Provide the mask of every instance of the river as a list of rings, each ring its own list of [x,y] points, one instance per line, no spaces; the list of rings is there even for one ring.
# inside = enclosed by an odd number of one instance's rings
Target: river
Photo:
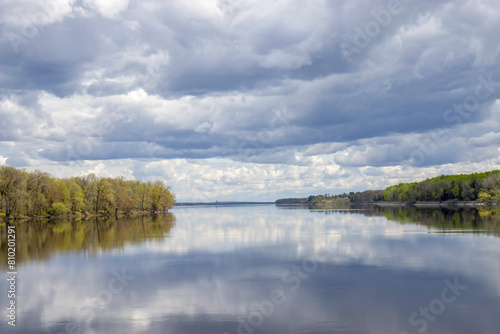
[[[500,327],[500,215],[494,210],[375,208],[317,210],[259,205],[252,206],[176,207],[167,215],[101,220],[64,220],[48,222],[21,222],[16,224],[16,327],[10,326],[5,315],[0,322],[0,333],[172,333],[176,334],[213,333],[227,334],[240,333],[380,333],[409,334],[414,333],[497,334]],[[2,225],[0,302],[5,313],[8,305],[7,228]]]

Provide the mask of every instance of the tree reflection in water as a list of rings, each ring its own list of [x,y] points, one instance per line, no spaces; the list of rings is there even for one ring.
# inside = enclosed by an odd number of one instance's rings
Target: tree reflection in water
[[[357,213],[367,216],[385,216],[388,220],[395,221],[402,224],[410,224],[425,225],[434,231],[449,232],[460,232],[490,234],[500,237],[500,208],[496,207],[483,207],[475,208],[453,207],[434,208],[416,207],[415,206],[405,207],[396,206],[392,207],[367,206],[361,207],[349,206],[347,207],[323,210],[312,210],[329,214],[336,212],[340,213],[353,214]]]
[[[94,255],[100,252],[121,249],[128,243],[140,243],[147,240],[156,239],[162,239],[169,236],[170,231],[175,223],[175,217],[171,212],[157,215],[134,216],[117,218],[112,217],[104,218],[95,218],[83,220],[79,219],[66,219],[47,221],[28,221],[16,223],[16,260],[18,264],[28,261],[47,259],[58,252],[83,251],[90,255]],[[7,258],[7,242],[6,234],[7,228],[4,224],[0,229],[0,258]],[[7,265],[5,261],[1,266]]]

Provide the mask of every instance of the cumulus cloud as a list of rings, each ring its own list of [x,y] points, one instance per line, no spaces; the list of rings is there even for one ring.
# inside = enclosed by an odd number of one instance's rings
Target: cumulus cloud
[[[498,34],[500,15],[495,1],[401,1],[400,7],[390,7],[386,1],[366,1],[314,2],[285,0],[272,2],[223,0],[215,1],[143,1],[59,0],[49,4],[37,0],[3,1],[0,6],[0,155],[10,164],[20,167],[57,164],[64,166],[81,161],[144,161],[145,165],[165,159],[168,165],[178,161],[203,161],[207,159],[225,159],[249,168],[255,181],[248,177],[239,190],[246,196],[266,185],[272,179],[261,176],[269,167],[287,176],[281,184],[274,184],[279,194],[301,187],[341,190],[358,187],[384,185],[390,181],[389,168],[431,168],[446,170],[445,166],[475,166],[482,170],[492,167],[498,153],[500,81]],[[376,172],[386,176],[383,182],[357,181]],[[230,172],[209,162],[214,167],[205,172],[218,175]],[[147,178],[146,170],[132,163],[130,171]],[[183,177],[195,179],[195,169],[188,168],[191,172]],[[189,193],[189,187],[185,184],[177,191]],[[307,172],[297,174],[295,168],[304,168]],[[311,179],[305,183],[293,177]]]

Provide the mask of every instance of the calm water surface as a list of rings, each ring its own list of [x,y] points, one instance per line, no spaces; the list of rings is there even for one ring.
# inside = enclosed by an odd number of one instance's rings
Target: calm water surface
[[[221,333],[464,333],[500,333],[500,225],[497,211],[462,210],[376,209],[315,211],[305,209],[285,209],[272,206],[243,206],[239,207],[177,207],[167,216],[101,221],[26,222],[17,224],[18,288],[16,328],[8,326],[6,316],[0,323],[0,333]],[[0,302],[3,310],[7,302],[6,265],[1,263]],[[1,260],[6,263],[5,226],[2,227]]]

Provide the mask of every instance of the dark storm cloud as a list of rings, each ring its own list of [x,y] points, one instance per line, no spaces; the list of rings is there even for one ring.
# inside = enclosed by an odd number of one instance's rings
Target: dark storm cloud
[[[33,21],[33,15],[44,12],[36,0],[23,4],[5,3],[0,17],[1,37],[0,68],[2,131],[0,139],[30,141],[39,148],[32,157],[61,161],[84,140],[95,138],[89,153],[77,155],[84,159],[156,158],[196,158],[225,157],[259,163],[302,164],[295,156],[338,152],[327,147],[339,147],[345,152],[335,158],[336,163],[347,166],[391,166],[407,162],[412,152],[420,149],[419,142],[436,131],[449,130],[452,142],[463,142],[461,153],[476,148],[478,156],[491,156],[491,146],[477,148],[465,130],[453,130],[467,123],[475,129],[490,120],[492,107],[500,95],[499,38],[500,18],[495,2],[475,1],[336,1],[332,2],[280,1],[270,2],[248,1],[118,1],[114,7],[103,1],[78,1],[62,0],[44,21]],[[426,155],[425,165],[471,161],[471,155],[448,151],[446,143],[439,143],[439,147]],[[273,111],[284,104],[289,112],[281,121],[273,120]],[[19,99],[26,94],[39,95],[39,101],[27,103]],[[112,130],[95,132],[103,122],[112,123]],[[26,38],[26,22],[34,24],[36,31]],[[23,39],[19,45],[12,45],[12,33]],[[379,144],[383,138],[390,139],[398,137],[399,141]],[[26,114],[22,122],[17,119],[20,109]],[[491,128],[494,135],[500,128]]]

